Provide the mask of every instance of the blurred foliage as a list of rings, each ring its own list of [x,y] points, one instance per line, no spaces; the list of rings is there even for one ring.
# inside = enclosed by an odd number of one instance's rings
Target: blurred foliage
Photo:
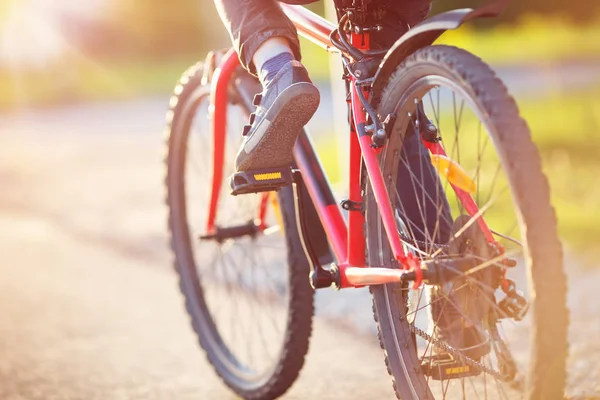
[[[148,0],[119,0],[112,2],[112,8],[108,18],[109,36],[103,39],[104,45],[100,50],[104,53],[115,53],[121,56],[137,56],[158,58],[206,50],[215,45],[226,45],[225,31],[218,18],[212,2],[205,0],[179,0],[174,3],[167,3]]]
[[[100,98],[111,98],[167,92],[180,73],[196,60],[202,59],[208,50],[230,46],[226,32],[211,0],[183,0],[170,4],[148,0],[111,0],[98,15],[84,18],[76,13],[63,15],[59,24],[61,34],[68,46],[61,57],[49,60],[41,68],[24,65],[9,69],[0,64],[0,109],[24,103],[29,105]],[[572,6],[566,2],[554,0],[523,0],[512,2],[508,15],[517,16],[516,10],[531,12],[511,25],[503,24],[489,30],[482,30],[470,24],[457,31],[447,32],[440,41],[467,49],[493,64],[511,64],[549,62],[578,59],[591,59],[597,61],[600,56],[600,17],[587,24],[572,23],[568,20],[578,18],[576,11],[585,5],[588,15],[593,15],[600,2],[584,1]],[[303,59],[314,79],[328,79],[327,55],[319,48],[302,40]],[[455,7],[480,4],[487,0],[435,0],[434,12]],[[323,13],[324,0],[309,5],[313,11]],[[0,4],[10,4],[0,0]]]
[[[563,18],[575,22],[590,22],[600,14],[600,2],[593,0],[574,1],[556,0],[514,0],[509,3],[508,8],[498,21],[488,20],[487,24],[493,24],[518,21],[524,15],[534,15],[556,17]],[[473,8],[489,2],[492,0],[434,0],[433,5],[433,13],[452,9],[469,7]],[[487,25],[484,21],[483,25]]]
[[[0,69],[0,109],[42,107],[89,101],[128,99],[159,94],[163,96],[171,91],[182,72],[196,61],[195,53],[187,56],[171,57],[160,62],[135,59],[112,60],[108,65],[91,61],[74,55],[67,57],[61,63],[53,63],[50,68],[32,70],[25,72]]]
[[[200,59],[207,50],[229,46],[229,40],[212,0],[180,0],[169,4],[152,0],[107,0],[103,11],[92,17],[83,18],[76,13],[63,15],[60,22],[61,34],[69,45],[102,62],[110,62],[114,60],[164,61],[167,57],[178,58],[194,55]],[[518,57],[527,58],[534,54],[568,48],[591,56],[599,54],[598,24],[592,23],[600,21],[600,1],[566,2],[562,0],[514,0],[502,18],[486,20],[483,25],[469,24],[467,34],[452,37],[462,45],[466,44],[480,55],[484,43],[488,48],[484,50],[490,53],[493,48],[497,55],[493,61],[502,61],[508,53],[511,61]],[[434,0],[433,14],[449,9],[483,4],[489,0]],[[491,24],[502,23],[499,30],[481,33],[485,38],[474,35],[472,30]],[[323,14],[325,0],[307,6],[314,11]],[[514,32],[515,28],[506,23],[519,25],[518,35]],[[0,0],[0,6],[12,3]],[[527,27],[527,35],[523,34],[523,26]],[[588,24],[580,25],[581,20]]]
[[[469,51],[491,64],[498,66],[504,65],[566,63],[577,61],[597,63],[600,58],[600,17],[596,18],[592,24],[571,24],[562,19],[529,15],[521,18],[519,22],[511,25],[506,24],[497,26],[493,29],[479,29],[469,24],[465,25],[457,30],[444,33],[436,43],[456,46]],[[317,46],[301,38],[303,61],[313,76],[327,78],[328,71],[321,67],[327,63],[327,55]]]
[[[532,64],[536,63],[586,61],[597,61],[600,56],[600,18],[594,19],[595,23],[585,24],[572,24],[560,18],[528,15],[520,18],[518,23],[511,25],[504,24],[488,30],[479,30],[468,24],[457,30],[445,32],[437,43],[453,45],[467,50],[479,56],[487,62],[495,65],[516,64]]]
[[[600,214],[596,212],[600,195],[598,172],[600,168],[600,160],[597,156],[600,152],[600,86],[593,86],[587,89],[567,92],[555,92],[541,100],[523,100],[518,102],[521,113],[530,126],[535,141],[542,155],[544,170],[549,178],[552,191],[553,203],[556,209],[561,233],[576,250],[597,250],[597,242],[600,235]]]
[[[85,36],[89,42],[84,45],[99,56],[111,55],[117,57],[129,56],[148,57],[156,57],[193,52],[201,53],[209,48],[228,46],[227,34],[211,0],[182,0],[168,4],[151,0],[112,0],[109,14],[87,27],[88,32]],[[564,0],[522,0],[512,1],[506,13],[498,20],[487,20],[477,25],[478,27],[501,23],[520,21],[524,15],[548,16],[568,22],[589,22],[600,13],[600,2],[594,1],[565,2]],[[434,0],[433,13],[455,8],[474,7],[486,3],[488,0]],[[309,6],[312,10],[322,14],[324,1],[320,1]]]

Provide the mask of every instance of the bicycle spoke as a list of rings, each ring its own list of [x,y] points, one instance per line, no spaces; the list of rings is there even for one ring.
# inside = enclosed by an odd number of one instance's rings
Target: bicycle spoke
[[[444,302],[442,309],[439,313],[439,314],[435,321],[433,326],[432,330],[434,333],[438,325],[439,321],[443,314],[444,309],[445,309],[448,304],[448,302]],[[431,341],[428,341],[426,348],[423,354],[423,356],[425,356],[431,344]],[[452,285],[452,289],[453,288],[456,283],[455,281]]]
[[[488,199],[488,200],[484,206],[480,208],[478,212],[474,215],[470,217],[469,221],[466,222],[450,239],[450,244],[457,239],[473,224],[486,212],[503,192],[509,188],[505,187],[501,192],[501,193],[493,198]],[[442,250],[438,250],[432,254],[432,258],[438,255]]]
[[[419,311],[431,306],[433,304],[442,300],[444,298],[439,298],[429,303],[424,306],[420,307],[416,310],[407,314],[407,316],[409,316],[413,314],[415,314]],[[467,286],[468,284],[469,283],[465,283],[461,286],[460,286],[456,289],[457,291]],[[418,299],[421,300],[421,298]]]
[[[446,386],[443,392],[443,399],[446,399],[446,395],[450,385],[450,380],[446,380]],[[440,380],[441,383],[445,382],[442,380]]]
[[[250,372],[261,373],[263,368],[277,361],[278,342],[271,339],[277,337],[283,338],[285,319],[281,320],[282,314],[277,299],[288,288],[284,285],[278,286],[279,275],[274,277],[270,267],[279,263],[284,273],[287,250],[281,235],[275,235],[281,228],[277,226],[251,241],[247,238],[230,239],[215,247],[216,253],[207,253],[211,248],[195,238],[204,233],[208,195],[206,188],[212,185],[209,174],[212,169],[212,158],[205,156],[206,142],[212,140],[206,119],[200,117],[207,112],[201,108],[191,128],[187,144],[186,177],[186,201],[188,209],[190,241],[194,244],[193,253],[198,265],[197,269],[205,299],[216,328],[233,356]],[[222,227],[239,226],[254,220],[258,208],[259,195],[252,195],[236,198],[229,195],[228,184],[222,184],[216,216],[216,225]],[[233,171],[231,167],[241,139],[240,133],[228,128],[225,145],[223,177],[228,177]],[[227,126],[236,126],[237,114],[231,113]],[[204,218],[194,218],[195,214]]]
[[[455,278],[447,282],[445,288],[432,289],[431,295],[426,285],[418,289],[402,288],[406,308],[405,316],[409,324],[414,324],[418,336],[422,336],[417,345],[417,356],[425,363],[429,354],[437,354],[435,332],[444,327],[443,318],[458,318],[476,336],[489,341],[490,352],[480,359],[482,370],[479,375],[469,375],[454,379],[441,379],[435,397],[488,399],[489,398],[509,398],[496,374],[502,360],[496,343],[497,337],[490,334],[488,325],[478,319],[487,313],[505,317],[495,298],[498,283],[491,278],[496,272],[506,268],[501,261],[522,254],[523,245],[515,231],[519,226],[519,220],[505,218],[512,214],[508,206],[515,207],[507,195],[511,188],[507,183],[499,158],[489,150],[497,143],[492,141],[486,125],[479,116],[470,114],[473,104],[456,91],[442,92],[442,87],[431,85],[430,90],[418,92],[420,97],[410,97],[414,113],[408,113],[408,118],[397,119],[405,125],[394,128],[394,132],[404,131],[403,142],[393,145],[393,158],[384,162],[400,171],[395,178],[388,174],[390,199],[397,218],[404,222],[401,237],[405,250],[415,254],[423,261],[454,256],[449,252],[457,252],[473,259],[468,269],[459,271],[449,263],[445,267]],[[426,120],[423,111],[435,122],[439,136],[443,138],[448,156],[468,174],[476,189],[472,195],[478,208],[473,216],[466,214],[465,208],[453,186],[450,174],[444,175],[429,165],[421,152],[417,162],[412,140],[420,136],[420,122]],[[484,219],[496,239],[505,245],[502,255],[483,245],[484,235],[478,236],[480,219]],[[434,387],[430,374],[424,374],[425,383]],[[427,328],[416,328],[418,324],[427,324]],[[430,329],[435,333],[429,337],[427,333]],[[434,189],[431,182],[440,182]],[[489,383],[490,376],[495,383]]]
[[[410,221],[404,225],[406,225],[410,233],[410,237],[413,238],[413,243],[410,247],[416,252],[424,256],[427,256],[427,252],[426,254],[422,249],[421,251],[419,244],[415,238],[413,231],[413,228],[417,231],[423,236],[425,236],[425,233],[415,224]],[[401,212],[405,215],[406,215],[406,211],[402,203],[400,203]],[[396,189],[396,197],[399,198],[399,195]]]
[[[229,305],[229,301],[228,304],[232,311],[230,315],[229,324],[229,328],[231,344],[234,345],[237,343],[236,337],[240,329],[236,329],[236,324],[235,322],[239,320],[238,316],[238,312],[237,303],[233,302],[233,305]],[[234,287],[231,283],[229,279],[226,279],[225,286],[227,293],[227,299],[234,299],[233,288]],[[224,255],[221,251],[219,260],[222,265],[224,271],[229,271],[229,267],[225,267],[226,263],[224,260]]]
[[[477,147],[477,164],[476,171],[474,179],[476,184],[477,191],[476,198],[476,203],[480,205],[480,177],[482,161],[481,157],[484,152],[488,142],[489,142],[489,136],[485,134],[485,141],[481,147],[481,139],[480,141],[481,134],[482,123],[480,120],[478,124]]]
[[[483,378],[484,390],[485,396],[484,400],[486,400],[488,399],[487,390],[487,372],[484,372],[483,374]]]
[[[420,180],[412,171],[408,162],[403,157],[399,156],[402,162],[411,175],[411,184],[415,193],[417,190],[417,185],[419,191],[421,191],[424,195],[431,203],[435,204],[440,202],[434,201],[428,193],[422,182]],[[441,216],[443,217],[444,221],[450,225],[452,225],[452,221],[448,219],[449,218],[441,213],[441,207],[438,207]],[[421,205],[419,202],[418,205],[419,209],[424,222],[424,217],[422,211]],[[423,236],[425,236],[425,232],[421,229],[419,233],[423,233]],[[395,192],[399,193],[397,188]],[[402,198],[398,197],[399,201]]]
[[[464,99],[461,99],[461,103],[460,108],[458,112],[458,116],[457,117],[456,110],[456,97],[454,91],[453,93],[454,116],[455,134],[455,141],[458,142],[459,133],[463,115],[464,107]],[[457,142],[457,158],[459,165],[460,163],[460,148]]]
[[[268,301],[269,305],[270,305],[272,310],[273,310],[273,314],[269,314],[270,319],[271,323],[275,329],[278,333],[283,333],[281,327],[277,325],[277,323],[273,316],[275,312],[275,308],[276,304],[279,304],[279,302],[272,301]],[[269,274],[271,273],[265,273],[269,276],[267,276],[267,280],[272,283],[276,282],[276,280]],[[273,285],[273,293],[278,294],[279,291],[278,288]],[[263,257],[263,265],[265,265],[266,264]],[[283,299],[286,300],[288,299]]]
[[[495,257],[485,261],[485,262],[481,264],[466,271],[465,271],[464,275],[471,275],[491,266],[495,265],[510,256],[518,253],[518,251],[510,251],[503,254],[501,254]]]
[[[489,200],[493,194],[495,186],[497,181],[498,175],[499,174],[501,170],[501,165],[499,161],[496,168],[496,169],[494,173],[493,178],[491,182],[491,186],[489,191],[488,200],[486,201],[490,201]]]
[[[265,339],[265,334],[263,329],[262,318],[258,319],[258,314],[255,309],[253,314],[257,316],[255,319],[260,341],[266,354],[270,357],[268,358],[271,359],[271,355],[269,349],[269,347]],[[270,314],[265,312],[265,303],[271,303],[267,298],[267,301],[263,301],[259,303],[255,304],[259,310],[261,310],[263,315],[267,314],[268,317]],[[256,259],[257,254],[253,253],[253,256],[251,257],[253,266],[252,269],[254,270],[259,264]],[[273,326],[277,329],[275,322]],[[255,281],[256,283],[256,276],[254,276]],[[270,319],[272,322],[274,320]]]
[[[410,186],[414,194],[418,194],[417,190],[422,191],[416,199],[415,207],[422,222],[418,224],[413,220],[406,218],[406,226],[416,249],[418,253],[432,259],[443,251],[443,247],[436,248],[435,238],[439,236],[440,222],[451,223],[447,216],[443,213],[440,201],[434,201],[418,176],[422,177],[426,174],[422,158],[419,159],[419,165],[414,172],[405,157],[396,152],[395,156],[399,159],[401,165],[409,172]],[[437,327],[446,305],[451,304],[465,320],[470,321],[484,336],[485,333],[470,316],[462,311],[461,307],[445,295],[432,300],[426,304],[422,304],[424,290],[420,289],[417,299],[411,297],[411,307],[407,310],[406,317],[417,323],[417,315],[425,309],[442,300],[446,299],[442,306],[442,310],[436,319],[432,322],[434,332]],[[492,266],[514,253],[511,251],[501,256],[490,259],[482,258],[479,264],[466,273],[460,271],[456,271],[459,276],[465,277],[468,281],[456,287],[456,280],[450,293],[458,292],[473,280],[467,277]],[[455,136],[451,152],[451,158],[456,160],[460,164],[461,153],[458,138],[463,117],[464,101],[461,101],[459,107],[454,97],[453,102]],[[458,239],[487,211],[494,205],[500,196],[506,190],[506,186],[500,193],[490,196],[478,213],[472,217],[456,232],[452,236],[449,243]],[[467,397],[467,392],[472,392],[476,398],[480,398],[480,379],[471,378],[460,378],[459,390],[463,392],[463,398]],[[479,196],[479,186],[481,171],[482,151],[487,144],[487,140],[483,142],[483,147],[478,134],[477,143],[477,167],[474,178],[478,189],[477,196]],[[397,185],[393,184],[393,190],[396,207],[401,210],[402,215],[407,215]],[[435,204],[435,224],[430,232],[430,226],[425,223],[428,219],[427,212],[432,212],[429,206],[425,207],[426,204]],[[495,289],[482,282],[475,281],[481,290],[485,293],[492,293]],[[445,399],[450,384],[449,379],[446,384],[442,381],[439,386]],[[415,240],[414,233],[421,235],[425,242],[425,248]],[[432,341],[427,341],[422,357],[426,356],[431,349]],[[489,307],[497,310],[497,305],[484,295]],[[413,119],[410,120],[414,134],[418,131]],[[456,203],[460,209],[459,214],[463,212],[462,205],[454,192],[457,199]],[[487,380],[483,384],[483,390],[487,399]],[[435,197],[439,200],[440,190],[439,185],[436,189]],[[416,116],[420,121],[419,111],[417,107]],[[438,112],[434,111],[434,115],[439,121]],[[432,103],[431,92],[427,96]],[[429,384],[429,375],[425,382]]]
[[[409,221],[405,224],[408,230],[409,230],[410,236],[413,240],[414,247],[415,251],[417,251],[426,255],[426,254],[422,252],[419,248],[419,245],[414,234],[413,228],[413,224]],[[396,198],[398,200],[403,216],[407,215],[406,214],[406,211],[404,206],[401,200],[400,201],[400,196],[396,187],[395,184],[393,186]],[[415,225],[414,228],[418,230],[420,234],[424,234],[424,233],[420,228]]]

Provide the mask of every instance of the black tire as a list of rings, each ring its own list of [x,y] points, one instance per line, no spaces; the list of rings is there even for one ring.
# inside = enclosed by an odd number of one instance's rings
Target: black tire
[[[284,235],[281,240],[286,249],[282,265],[277,267],[288,270],[288,277],[284,283],[288,301],[282,304],[288,317],[282,316],[284,326],[281,345],[270,366],[258,376],[251,374],[228,346],[222,336],[224,332],[219,331],[205,297],[206,286],[201,281],[207,277],[201,275],[194,259],[192,234],[198,234],[189,229],[186,201],[185,172],[190,130],[201,97],[206,96],[210,88],[210,82],[202,82],[203,64],[199,63],[187,71],[180,80],[170,103],[171,107],[167,117],[166,148],[166,183],[167,195],[166,202],[169,208],[169,220],[170,242],[175,258],[175,269],[179,277],[179,287],[185,298],[185,305],[201,346],[205,351],[209,361],[226,385],[245,399],[273,399],[285,393],[296,379],[303,365],[308,349],[312,326],[313,306],[313,291],[308,281],[309,265],[304,254],[296,226],[293,191],[289,186],[278,192]],[[252,84],[252,78],[239,70],[237,84]],[[246,103],[240,101],[239,97],[231,96],[248,112]],[[248,252],[258,251],[249,243]],[[246,196],[238,196],[239,201],[245,201]],[[208,144],[204,144],[204,149],[209,149]],[[241,138],[241,125],[238,130]]]
[[[520,233],[526,247],[525,260],[531,294],[531,318],[529,366],[520,395],[528,399],[559,399],[563,397],[567,343],[568,312],[566,306],[566,278],[563,271],[561,243],[558,238],[554,211],[550,204],[549,186],[541,168],[541,161],[526,124],[519,114],[516,104],[503,84],[486,64],[468,52],[450,46],[431,46],[420,50],[408,57],[389,78],[388,82],[379,98],[377,109],[380,116],[385,116],[405,107],[414,99],[409,97],[419,81],[426,82],[432,76],[440,77],[460,87],[481,112],[483,121],[499,156],[515,208],[520,214]],[[398,284],[372,287],[375,317],[378,327],[380,341],[397,398],[406,399],[421,399],[434,397],[421,369],[414,337],[406,317],[407,306],[402,287]],[[365,179],[365,184],[367,256],[370,265],[390,265],[392,254],[384,232],[370,185]],[[405,117],[404,125],[393,126],[390,139],[380,157],[380,165],[390,191],[398,173],[398,164],[394,164],[393,153],[401,151],[408,122]],[[395,124],[402,124],[399,117]]]

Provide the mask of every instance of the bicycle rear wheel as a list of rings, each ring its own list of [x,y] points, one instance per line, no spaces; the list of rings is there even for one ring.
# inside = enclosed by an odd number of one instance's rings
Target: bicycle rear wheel
[[[276,193],[231,197],[226,179],[233,171],[233,160],[242,140],[242,128],[248,117],[251,99],[244,101],[237,89],[246,84],[247,93],[254,93],[261,87],[240,68],[229,96],[223,179],[216,215],[216,228],[212,233],[206,230],[212,183],[212,154],[214,146],[210,123],[209,101],[210,87],[210,73],[202,63],[184,73],[171,101],[167,131],[166,185],[172,250],[175,256],[175,265],[187,309],[200,342],[216,372],[230,388],[245,399],[266,399],[278,397],[292,385],[302,368],[311,332],[313,309],[313,293],[308,280],[309,266],[303,251],[296,226],[292,188],[284,188]],[[257,222],[262,210],[266,210],[261,224]]]
[[[540,159],[527,127],[505,87],[485,63],[463,50],[446,46],[432,46],[418,51],[403,62],[392,75],[378,101],[378,115],[392,117],[391,136],[379,159],[405,249],[423,260],[442,260],[450,254],[468,255],[479,260],[476,266],[441,288],[429,286],[413,289],[406,285],[392,284],[372,288],[375,316],[378,323],[380,340],[397,397],[402,399],[449,398],[503,398],[562,399],[565,379],[566,339],[568,319],[561,246],[557,236],[555,215],[549,201],[549,187],[541,170]],[[432,119],[449,157],[460,164],[476,188],[473,197],[498,242],[517,265],[508,269],[508,276],[516,281],[519,288],[527,290],[531,310],[523,321],[515,322],[507,316],[506,304],[499,305],[503,265],[498,264],[504,257],[488,245],[478,221],[469,215],[444,176],[435,172],[432,160],[420,141],[425,121],[423,112]],[[369,265],[396,267],[370,186],[365,182],[367,248]],[[459,348],[438,334],[444,320],[457,322],[455,330],[463,333],[475,330],[487,350],[472,356],[467,346]]]

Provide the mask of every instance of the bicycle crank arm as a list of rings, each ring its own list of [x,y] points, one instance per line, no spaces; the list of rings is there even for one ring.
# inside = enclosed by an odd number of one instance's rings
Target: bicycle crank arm
[[[419,267],[420,271],[414,269],[410,270],[378,267],[367,268],[353,267],[340,268],[341,281],[346,282],[351,286],[361,286],[376,285],[414,281],[421,275],[422,282],[432,285],[442,285],[455,279],[466,275],[470,269],[474,268],[477,264],[477,260],[472,257],[459,257],[451,259],[431,260],[421,262]]]
[[[404,270],[379,267],[375,268],[348,267],[344,269],[345,277],[348,283],[353,286],[361,286],[378,285],[390,283],[399,283],[405,281],[410,281],[415,279],[416,275],[414,271],[408,271]]]
[[[229,239],[235,239],[240,238],[245,236],[249,236],[253,237],[257,235],[261,231],[260,226],[257,225],[252,221],[246,224],[227,227],[222,227],[216,226],[213,232],[204,235],[200,235],[199,238],[202,241],[208,241],[212,240],[221,243]]]

